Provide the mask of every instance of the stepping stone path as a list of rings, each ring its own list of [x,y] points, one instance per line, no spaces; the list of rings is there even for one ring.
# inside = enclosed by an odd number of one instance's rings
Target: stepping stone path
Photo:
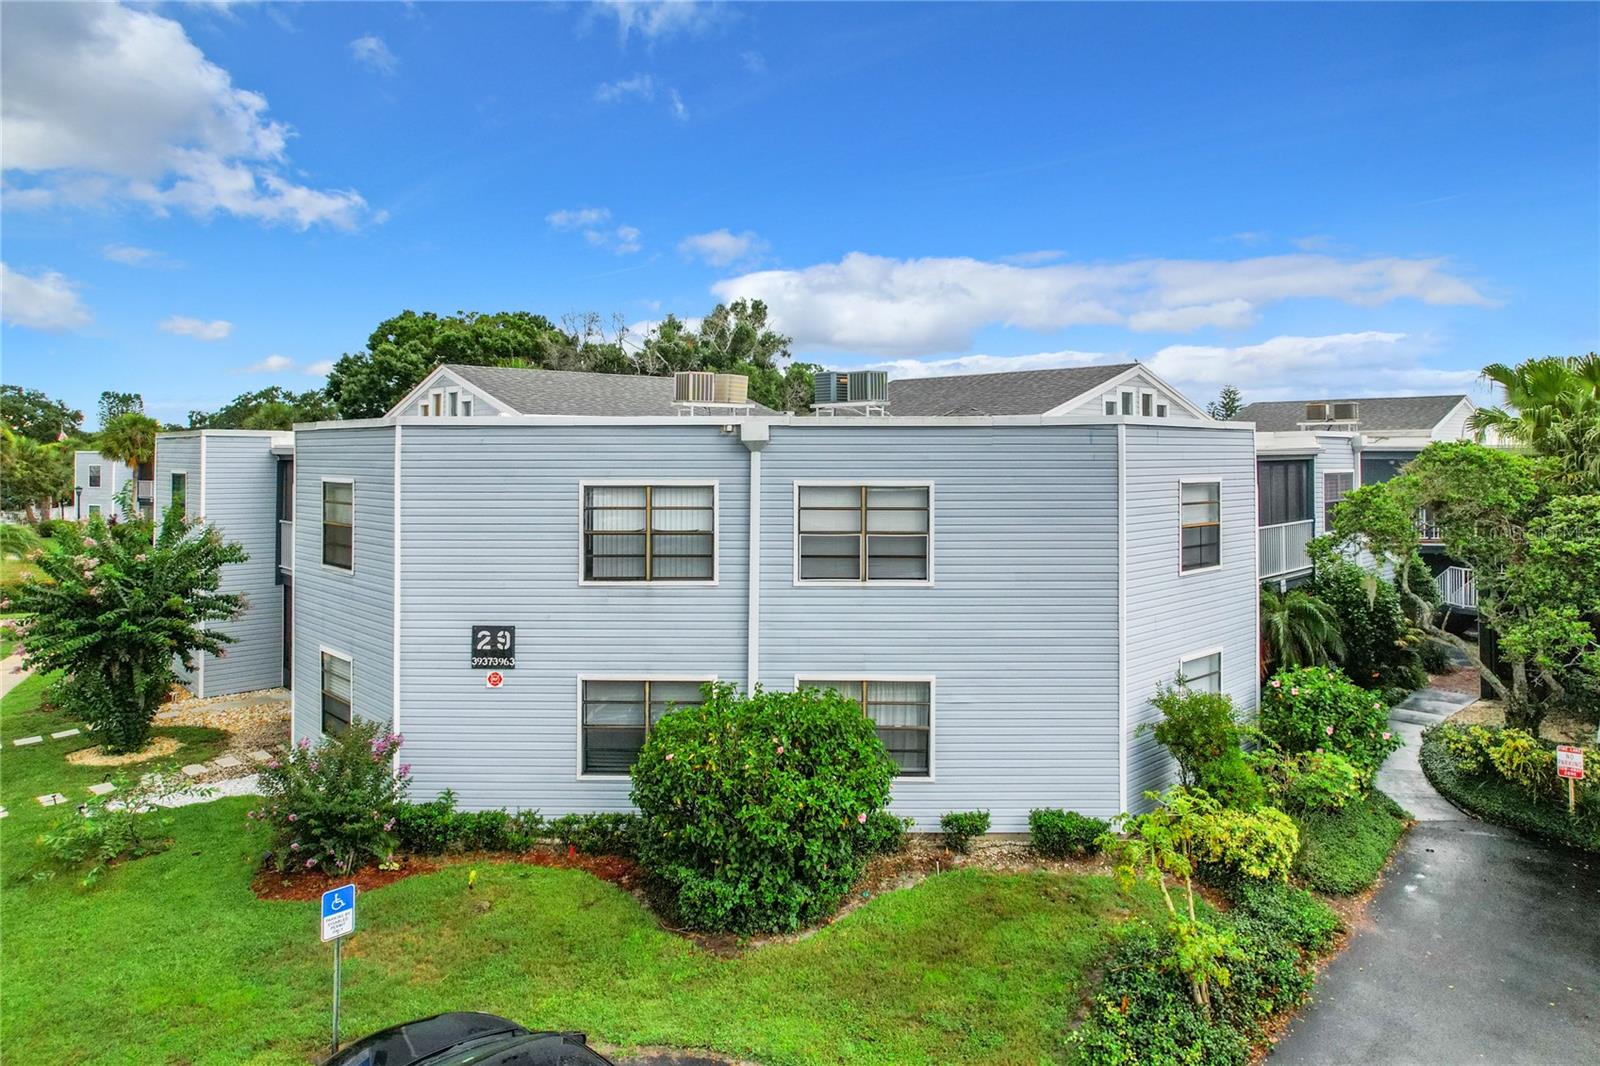
[[[189,764],[181,767],[181,772],[185,775],[193,778],[201,776],[209,772],[209,768],[202,764]]]
[[[41,736],[31,736],[17,739],[13,741],[14,746],[26,746],[41,743],[45,739]]]
[[[7,817],[9,813],[7,809],[3,807],[0,807],[0,819]]]
[[[88,791],[92,794],[98,796],[107,794],[115,790],[115,785],[109,782],[103,782],[88,786]]]
[[[241,767],[243,764],[239,759],[231,755],[225,754],[214,759],[214,766],[225,769],[235,769]]]
[[[37,801],[43,806],[47,807],[56,805],[67,802],[67,797],[59,793],[53,793],[37,797]]]
[[[60,739],[80,735],[81,731],[77,728],[70,729],[51,733],[52,739]]]
[[[249,758],[255,761],[264,763],[271,761],[274,757],[271,753],[264,750],[257,749],[248,753]]]
[[[168,719],[177,717],[183,712],[174,710],[172,711],[159,712],[154,717],[157,719]]]

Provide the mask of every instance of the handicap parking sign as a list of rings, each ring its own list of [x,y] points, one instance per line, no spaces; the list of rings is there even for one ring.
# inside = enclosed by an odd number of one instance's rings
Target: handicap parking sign
[[[352,883],[325,892],[321,898],[321,941],[335,940],[353,932],[355,927],[355,904],[356,886]]]

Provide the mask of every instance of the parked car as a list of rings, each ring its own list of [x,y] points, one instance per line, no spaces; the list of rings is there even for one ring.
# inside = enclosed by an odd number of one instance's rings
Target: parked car
[[[342,1049],[325,1062],[325,1066],[539,1066],[615,1066],[610,1060],[587,1047],[585,1034],[572,1032],[532,1031],[508,1019],[481,1012],[450,1012],[390,1027],[370,1035]]]

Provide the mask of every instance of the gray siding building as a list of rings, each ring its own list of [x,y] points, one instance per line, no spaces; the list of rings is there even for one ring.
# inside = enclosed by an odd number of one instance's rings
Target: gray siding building
[[[1139,794],[1170,782],[1171,768],[1138,726],[1150,719],[1149,695],[1188,666],[1193,682],[1228,691],[1247,714],[1256,700],[1255,454],[1250,426],[1209,422],[1161,390],[1161,415],[1111,413],[1163,388],[1133,371],[1091,380],[1078,409],[1051,415],[836,418],[771,415],[732,418],[488,413],[484,401],[516,390],[474,392],[474,409],[299,427],[295,433],[293,676],[295,738],[313,736],[355,717],[391,722],[403,736],[417,797],[452,789],[465,807],[539,808],[548,814],[628,809],[627,766],[652,721],[709,679],[788,690],[800,685],[836,687],[862,702],[901,768],[891,806],[926,831],[948,810],[988,808],[996,832],[1024,831],[1030,808],[1058,805],[1101,816],[1142,805]],[[515,667],[491,672],[473,664],[474,627],[515,631]]]

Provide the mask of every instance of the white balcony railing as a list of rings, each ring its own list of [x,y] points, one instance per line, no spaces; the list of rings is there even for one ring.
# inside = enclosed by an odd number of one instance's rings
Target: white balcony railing
[[[1452,566],[1447,568],[1439,575],[1438,584],[1443,601],[1451,607],[1476,610],[1478,601],[1474,570],[1468,567]]]
[[[292,574],[293,570],[294,538],[294,522],[289,520],[280,520],[278,524],[279,569]]]
[[[1264,578],[1280,577],[1308,571],[1313,567],[1305,547],[1314,534],[1314,520],[1308,520],[1258,527],[1259,577]]]

